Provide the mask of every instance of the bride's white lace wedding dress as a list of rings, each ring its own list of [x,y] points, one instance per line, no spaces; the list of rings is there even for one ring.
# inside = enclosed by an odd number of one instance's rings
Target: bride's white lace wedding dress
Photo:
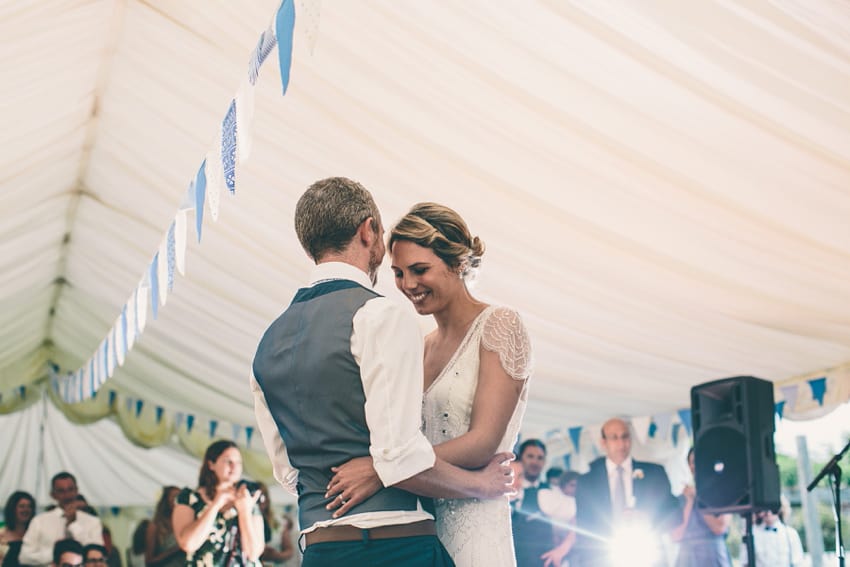
[[[473,322],[458,348],[446,366],[424,394],[423,416],[425,436],[435,446],[469,431],[472,406],[478,380],[480,347],[498,353],[503,370],[514,379],[526,381],[498,451],[512,451],[527,404],[528,386],[527,380],[531,370],[531,349],[528,335],[517,312],[507,307],[488,306]],[[512,537],[510,509],[507,498],[493,500],[463,499],[435,499],[438,536],[458,567],[499,566],[516,566]]]

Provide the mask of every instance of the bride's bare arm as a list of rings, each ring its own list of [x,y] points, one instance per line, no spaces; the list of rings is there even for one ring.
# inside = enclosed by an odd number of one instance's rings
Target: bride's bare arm
[[[469,469],[476,469],[485,466],[496,452],[503,438],[520,396],[525,382],[514,379],[506,373],[501,364],[499,354],[480,346],[480,363],[478,381],[472,407],[469,431],[460,436],[437,445],[433,448],[438,457],[457,466]]]

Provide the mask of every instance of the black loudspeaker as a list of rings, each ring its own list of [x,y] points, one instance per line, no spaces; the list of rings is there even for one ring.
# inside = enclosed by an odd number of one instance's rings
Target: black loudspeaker
[[[780,505],[780,484],[773,437],[775,429],[773,383],[746,375],[701,384],[691,389],[691,404],[694,442],[695,478],[698,507],[710,513],[741,513],[769,509],[778,510]]]

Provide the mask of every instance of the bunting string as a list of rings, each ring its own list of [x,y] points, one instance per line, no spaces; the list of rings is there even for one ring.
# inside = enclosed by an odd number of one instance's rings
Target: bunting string
[[[55,392],[68,404],[91,398],[125,361],[128,354],[144,330],[148,305],[155,321],[174,287],[176,274],[185,275],[187,212],[194,211],[197,240],[201,241],[205,206],[214,222],[218,217],[222,190],[233,196],[236,192],[239,166],[246,160],[250,152],[254,97],[254,89],[260,76],[260,68],[277,46],[283,95],[287,91],[290,79],[295,18],[295,0],[282,0],[266,29],[261,34],[248,59],[246,73],[237,93],[231,100],[226,110],[215,139],[190,182],[176,213],[162,237],[158,247],[135,288],[119,311],[119,316],[91,357],[75,371],[60,373],[58,369],[51,368],[51,382]],[[317,0],[300,0],[308,12],[309,35],[315,36],[319,5]],[[313,36],[309,41],[311,45],[316,41]]]

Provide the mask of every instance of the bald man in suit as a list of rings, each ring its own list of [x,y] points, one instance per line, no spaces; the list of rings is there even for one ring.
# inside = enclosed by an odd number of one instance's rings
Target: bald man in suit
[[[669,480],[665,471],[660,465],[634,460],[631,456],[631,436],[627,422],[614,417],[602,425],[602,446],[606,454],[591,463],[589,472],[579,478],[576,495],[578,538],[576,544],[576,558],[571,560],[571,566],[582,567],[599,567],[605,564],[610,551],[621,543],[614,539],[617,526],[625,524],[644,526],[659,535],[681,522],[681,511],[678,501],[672,494]]]

